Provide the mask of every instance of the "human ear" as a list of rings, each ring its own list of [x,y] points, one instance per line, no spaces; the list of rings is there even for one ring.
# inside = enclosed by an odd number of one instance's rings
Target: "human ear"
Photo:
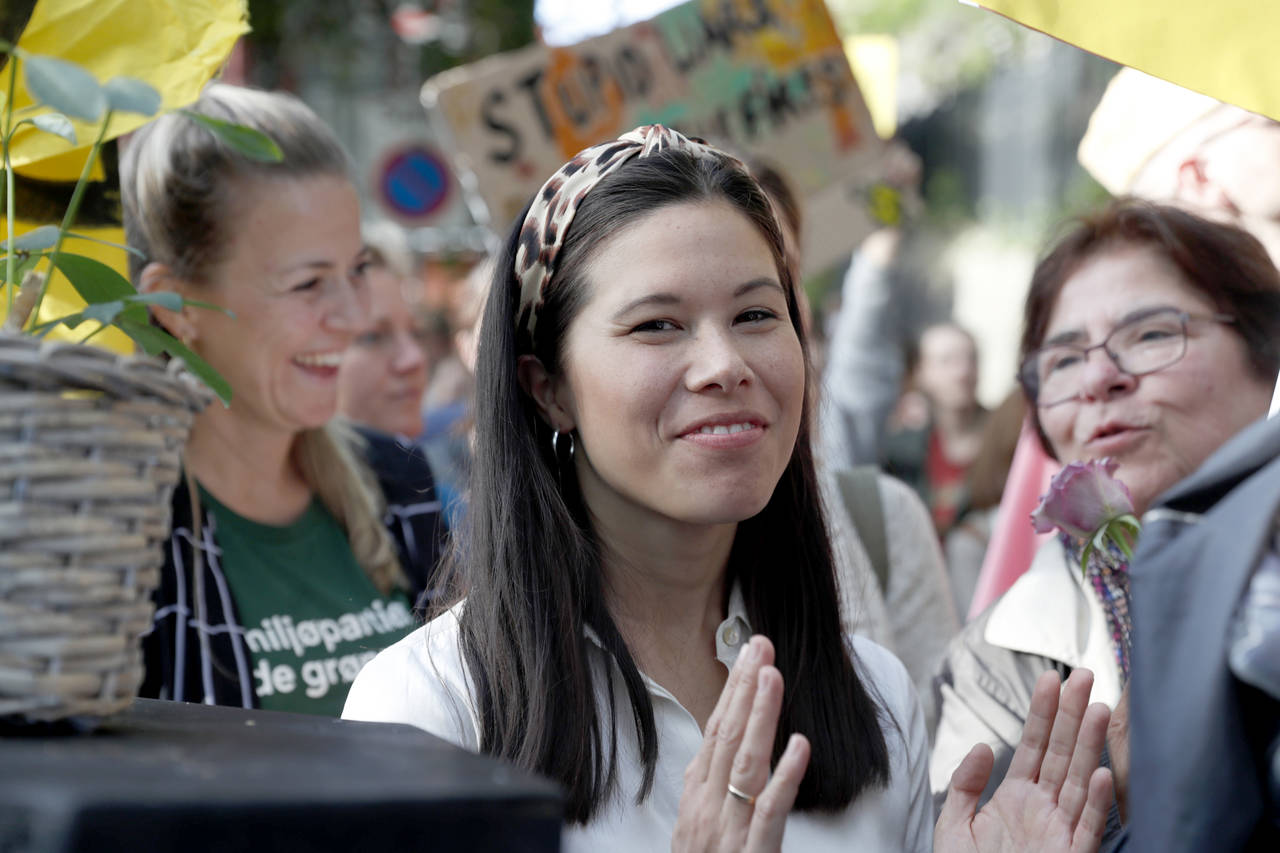
[[[185,281],[174,274],[171,268],[165,264],[157,262],[150,262],[144,267],[139,278],[138,289],[141,293],[176,292],[185,297],[190,286]],[[198,339],[197,325],[193,320],[189,308],[184,307],[181,311],[176,312],[158,305],[151,305],[151,312],[159,324],[170,334],[188,346]]]
[[[1233,214],[1238,212],[1230,199],[1219,185],[1207,173],[1205,161],[1200,156],[1192,156],[1178,166],[1175,198],[1200,210],[1214,211]]]
[[[533,355],[521,355],[518,360],[517,366],[519,382],[522,388],[534,402],[541,417],[554,430],[561,433],[571,431],[575,425],[567,390],[562,378],[549,373],[539,358]]]

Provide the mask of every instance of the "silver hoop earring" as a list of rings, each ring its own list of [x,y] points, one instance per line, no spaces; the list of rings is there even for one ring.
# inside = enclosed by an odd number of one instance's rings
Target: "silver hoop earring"
[[[552,437],[553,458],[555,459],[557,479],[563,489],[566,469],[572,473],[575,448],[574,436],[572,431],[564,432],[554,431]]]
[[[552,438],[552,448],[553,452],[558,459],[562,456],[572,459],[575,452],[574,431],[563,432],[553,431]],[[561,439],[567,439],[567,449],[565,443]]]

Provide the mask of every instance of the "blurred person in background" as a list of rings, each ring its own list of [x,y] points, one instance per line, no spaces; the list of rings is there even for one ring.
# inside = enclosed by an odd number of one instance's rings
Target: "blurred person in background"
[[[424,430],[422,437],[428,441],[465,429],[474,384],[472,372],[463,361],[459,351],[460,333],[474,323],[474,310],[471,277],[480,262],[470,263],[464,258],[446,256],[428,265],[424,272],[428,293],[435,294],[417,308],[431,367],[427,393],[422,402]]]
[[[819,411],[818,434],[820,456],[835,468],[853,469],[862,465],[882,465],[886,472],[912,485],[928,507],[939,532],[952,523],[963,500],[963,473],[976,447],[984,413],[976,400],[976,349],[967,333],[949,322],[926,327],[924,339],[914,346],[905,345],[926,318],[939,316],[927,295],[927,282],[938,278],[926,229],[902,221],[873,231],[855,252],[841,286],[841,303],[830,324]],[[907,210],[921,178],[921,162],[906,145],[896,140],[887,146],[883,166],[886,184],[899,190]]]
[[[154,309],[154,319],[226,378],[235,394],[229,406],[212,403],[196,418],[184,455],[185,478],[174,492],[172,529],[162,567],[153,628],[144,639],[144,697],[337,715],[355,676],[367,658],[413,629],[412,603],[428,588],[439,550],[435,529],[399,519],[381,484],[406,475],[412,461],[390,439],[358,435],[335,420],[341,356],[367,324],[368,302],[358,203],[346,154],[331,130],[303,103],[290,95],[212,84],[191,109],[206,116],[251,127],[273,138],[284,154],[279,164],[244,159],[187,115],[171,112],[135,133],[122,158],[120,169],[126,235],[142,257],[130,256],[130,273],[141,292],[172,291],[228,310]]]
[[[918,268],[920,259],[930,254],[914,244],[920,231],[901,223],[880,228],[867,236],[852,257],[839,291],[839,308],[828,317],[826,361],[823,368],[817,437],[821,456],[832,467],[851,469],[861,465],[880,465],[883,456],[885,432],[902,392],[906,370],[904,363],[908,307],[906,303],[926,276]],[[899,189],[905,197],[914,193],[921,177],[920,159],[904,144],[895,140],[887,146],[884,169],[886,183]],[[904,242],[913,243],[904,253]]]
[[[1020,389],[1014,389],[990,415],[983,430],[978,449],[966,474],[967,509],[945,536],[944,545],[946,563],[957,613],[962,615],[968,613],[1003,493],[1026,412],[1025,397]]]
[[[451,337],[452,359],[463,371],[453,374],[453,402],[428,410],[420,443],[437,477],[436,481],[450,527],[459,528],[465,515],[474,441],[474,381],[477,343],[484,302],[493,270],[492,260],[487,258],[475,265],[465,280],[465,286],[454,321],[455,329]]]
[[[456,333],[458,328],[449,310],[439,306],[417,305],[415,309],[424,347],[431,365],[430,375],[421,409],[424,423],[428,431],[434,431],[456,419],[455,408],[467,398],[472,384],[470,374],[460,360],[456,347]]]
[[[988,412],[977,402],[978,354],[974,337],[959,325],[949,322],[928,326],[920,335],[907,398],[900,406],[898,422],[885,441],[883,456],[884,470],[912,485],[928,506],[937,534],[943,537],[968,506],[966,474],[978,450]],[[910,406],[912,393],[917,393],[924,406]]]
[[[1080,163],[1113,195],[1128,195],[1179,204],[1209,217],[1237,225],[1253,234],[1268,250],[1273,262],[1280,263],[1280,123],[1126,67],[1114,77],[1094,112],[1079,148]]]
[[[938,717],[930,683],[949,641],[960,629],[959,613],[951,606],[951,593],[937,537],[931,535],[930,514],[911,487],[869,465],[846,468],[833,467],[820,453],[815,460],[831,513],[830,522],[833,547],[839,558],[849,562],[851,569],[839,574],[845,586],[855,582],[856,588],[843,590],[842,607],[846,630],[872,638],[893,651],[905,665],[919,693],[930,737]],[[802,206],[780,169],[758,159],[750,159],[748,167],[773,205],[783,236],[787,260],[797,282],[801,282]],[[813,326],[808,299],[799,299],[807,330]],[[804,289],[797,287],[797,296],[803,297]]]
[[[427,600],[434,596],[434,571],[444,548],[448,528],[442,492],[426,455],[413,439],[422,432],[421,403],[427,385],[428,365],[419,321],[407,298],[414,262],[402,230],[390,222],[364,229],[366,267],[364,277],[369,309],[367,322],[344,353],[338,375],[338,410],[369,443],[368,456],[375,469],[382,471],[380,486],[387,503],[386,522],[400,527],[403,538],[419,549],[420,557],[409,568]]]
[[[1178,208],[1120,199],[1070,230],[1036,267],[1026,302],[1020,380],[1045,449],[1062,463],[1111,457],[1120,465],[1115,476],[1127,487],[1140,517],[1160,494],[1196,469],[1220,445],[1265,413],[1280,362],[1280,276],[1260,243],[1244,231],[1198,217]],[[1094,672],[1093,698],[1114,708],[1130,673],[1131,613],[1126,560],[1118,550],[1094,550],[1082,572],[1080,544],[1062,534],[1042,545],[1024,576],[953,641],[938,681],[942,710],[931,762],[931,780],[939,805],[946,782],[975,739],[990,744],[996,753],[995,779],[1003,775],[1026,718],[1033,686],[1047,668],[1064,674],[1082,666]]]
[[[338,377],[338,410],[351,421],[403,439],[414,439],[422,432],[421,405],[427,385],[429,367],[423,342],[425,335],[406,298],[405,283],[411,272],[385,246],[386,240],[370,229],[365,229],[366,260],[365,281],[369,302],[369,324],[354,339],[344,355]]]

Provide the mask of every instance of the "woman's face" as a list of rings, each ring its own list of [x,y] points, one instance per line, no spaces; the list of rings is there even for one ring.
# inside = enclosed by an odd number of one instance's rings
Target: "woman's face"
[[[916,383],[934,405],[943,410],[965,412],[977,406],[978,356],[973,339],[961,329],[950,325],[936,325],[925,330],[920,339],[919,348],[919,363],[916,373]]]
[[[401,278],[384,265],[367,269],[365,280],[370,294],[370,325],[358,335],[344,357],[339,377],[339,406],[344,415],[355,422],[369,425],[386,432],[414,438],[422,432],[422,417],[420,409],[428,378],[426,355],[423,343],[424,334],[405,297]]]
[[[210,272],[208,284],[190,286],[187,294],[226,307],[234,317],[210,310],[193,310],[187,314],[195,330],[193,348],[229,381],[233,390],[232,415],[255,421],[270,428],[294,432],[323,425],[336,411],[339,364],[352,339],[367,323],[367,297],[363,283],[363,253],[356,192],[349,181],[336,175],[240,182],[232,190],[233,203],[227,226],[228,242],[223,260]]]
[[[786,297],[768,243],[748,220],[723,201],[668,206],[626,228],[606,243],[587,266],[589,298],[568,329],[562,351],[563,372],[553,380],[556,397],[569,422],[555,426],[576,428],[575,463],[587,506],[597,518],[624,523],[642,514],[693,524],[737,523],[765,507],[793,452],[802,415],[805,371],[801,344],[789,318]]]
[[[1140,513],[1161,493],[1195,470],[1221,443],[1266,412],[1272,388],[1252,370],[1243,339],[1227,324],[1194,319],[1188,323],[1186,352],[1179,361],[1154,373],[1136,377],[1123,373],[1101,350],[1089,353],[1077,399],[1039,410],[1041,425],[1062,462],[1112,457],[1120,463],[1116,476],[1128,486]],[[1088,259],[1061,289],[1044,340],[1088,346],[1100,342],[1127,317],[1150,308],[1171,307],[1202,318],[1215,314],[1215,306],[1195,289],[1172,263],[1146,246],[1123,246],[1106,250]]]

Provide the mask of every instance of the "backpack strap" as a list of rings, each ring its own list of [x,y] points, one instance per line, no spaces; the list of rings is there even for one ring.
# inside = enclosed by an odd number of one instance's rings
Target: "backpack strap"
[[[837,480],[847,513],[869,557],[881,594],[887,594],[889,567],[887,540],[882,502],[878,486],[879,469],[871,464],[837,471]]]

